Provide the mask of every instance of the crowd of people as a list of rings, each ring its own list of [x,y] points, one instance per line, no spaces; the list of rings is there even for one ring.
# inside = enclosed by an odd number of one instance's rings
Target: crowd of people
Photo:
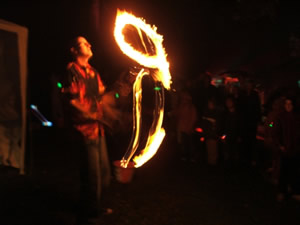
[[[237,78],[234,82],[228,83],[224,82],[220,87],[213,84],[211,75],[204,73],[192,81],[182,82],[174,98],[173,109],[171,114],[177,125],[176,127],[177,141],[180,147],[181,159],[192,163],[203,162],[212,167],[221,166],[228,168],[236,168],[240,166],[249,166],[249,168],[259,168],[269,176],[271,182],[277,186],[278,190],[277,201],[283,201],[288,195],[300,201],[300,120],[298,108],[299,102],[297,98],[297,93],[290,90],[281,92],[278,90],[266,96],[261,94],[264,90],[257,89],[256,81],[249,78]]]

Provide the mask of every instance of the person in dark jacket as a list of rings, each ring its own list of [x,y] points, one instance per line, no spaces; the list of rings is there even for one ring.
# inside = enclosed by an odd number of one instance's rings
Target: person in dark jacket
[[[257,158],[257,142],[256,137],[258,125],[261,120],[261,104],[259,96],[257,92],[254,88],[254,81],[248,80],[246,83],[245,91],[241,93],[239,100],[239,106],[241,114],[242,124],[241,134],[242,146],[242,158],[245,163],[249,165],[255,166]]]
[[[233,96],[228,96],[225,100],[225,109],[223,113],[222,112],[221,126],[221,130],[223,146],[223,156],[225,164],[225,165],[232,166],[238,162],[240,155],[239,148],[241,129],[241,120],[239,112],[237,110],[235,101]]]
[[[280,149],[280,168],[279,181],[278,185],[279,191],[277,198],[278,201],[282,201],[287,195],[290,187],[291,189],[292,197],[300,201],[300,128],[299,130],[300,124],[299,115],[294,110],[294,102],[291,97],[285,99],[284,107],[285,111],[280,114],[278,122],[276,124],[276,141]]]

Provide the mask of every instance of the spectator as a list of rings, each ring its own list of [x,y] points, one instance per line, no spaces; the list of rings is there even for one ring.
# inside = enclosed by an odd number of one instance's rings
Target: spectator
[[[207,105],[205,110],[204,111],[201,123],[204,131],[206,147],[207,157],[208,164],[213,166],[217,165],[219,157],[218,148],[218,143],[220,132],[219,134],[220,128],[220,114],[216,106],[216,102],[214,98],[210,98],[212,99],[208,99]]]
[[[271,174],[271,182],[275,184],[279,183],[278,182],[280,161],[279,148],[277,144],[276,145],[275,127],[274,129],[275,124],[279,119],[279,117],[282,112],[282,102],[281,98],[277,98],[272,101],[271,109],[267,113],[264,123],[264,146],[268,156],[266,162],[267,172]]]
[[[177,109],[175,109],[175,116],[177,123],[178,139],[182,155],[182,159],[194,162],[196,157],[195,150],[194,135],[197,119],[197,112],[196,108],[193,103],[191,95],[186,91],[185,90],[180,93],[179,99],[179,103],[177,107]]]
[[[240,119],[240,115],[236,108],[234,97],[230,96],[228,96],[225,101],[225,109],[222,116],[221,127],[221,133],[223,136],[223,155],[225,163],[229,166],[231,166],[237,163],[239,159],[240,155],[239,149],[240,137],[240,128],[241,130],[240,124],[241,126]]]
[[[242,124],[241,132],[242,144],[242,155],[243,161],[249,165],[255,166],[256,164],[256,137],[257,129],[258,125],[261,120],[261,106],[259,97],[257,93],[254,88],[254,83],[251,79],[246,82],[246,87],[243,94],[241,94],[239,103],[241,108]]]
[[[292,197],[300,201],[300,132],[300,125],[299,114],[296,113],[294,109],[294,101],[290,98],[286,98],[284,105],[284,111],[280,114],[278,122],[276,125],[276,142],[280,149],[280,168],[279,181],[278,185],[279,191],[277,198],[278,201],[282,201],[287,196],[288,192],[289,184],[292,192]]]

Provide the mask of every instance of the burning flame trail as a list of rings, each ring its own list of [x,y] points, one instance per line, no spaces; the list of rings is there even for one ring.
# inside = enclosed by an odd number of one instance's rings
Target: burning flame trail
[[[114,35],[116,41],[123,53],[131,58],[141,65],[147,68],[156,69],[151,75],[155,82],[155,84],[159,90],[155,92],[155,109],[153,113],[153,121],[149,133],[145,148],[141,151],[140,155],[134,157],[135,167],[139,167],[141,166],[154,156],[163,140],[165,136],[165,131],[162,126],[164,111],[164,92],[162,86],[167,89],[170,89],[171,79],[169,68],[169,63],[167,62],[165,50],[162,44],[164,38],[156,32],[157,28],[155,26],[151,27],[150,25],[146,24],[144,20],[124,11],[118,10],[115,24]],[[121,161],[121,167],[122,165],[125,169],[138,148],[140,134],[141,122],[142,81],[143,76],[150,75],[150,72],[144,69],[141,69],[136,78],[133,87],[133,131],[131,142],[124,156]],[[148,39],[150,39],[154,45],[156,53],[155,55],[151,55],[140,52],[133,48],[130,44],[125,41],[125,36],[123,35],[123,31],[126,25],[133,25],[137,30],[141,41],[146,51],[147,51],[141,31],[144,31]]]

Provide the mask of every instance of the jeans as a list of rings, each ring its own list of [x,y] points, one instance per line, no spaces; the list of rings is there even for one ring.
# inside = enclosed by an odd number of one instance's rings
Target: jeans
[[[91,218],[97,218],[101,209],[100,205],[102,197],[102,191],[103,187],[107,187],[109,185],[111,176],[110,168],[110,164],[108,158],[106,146],[105,137],[100,137],[96,140],[84,140],[84,147],[80,151],[80,217],[88,219]]]

